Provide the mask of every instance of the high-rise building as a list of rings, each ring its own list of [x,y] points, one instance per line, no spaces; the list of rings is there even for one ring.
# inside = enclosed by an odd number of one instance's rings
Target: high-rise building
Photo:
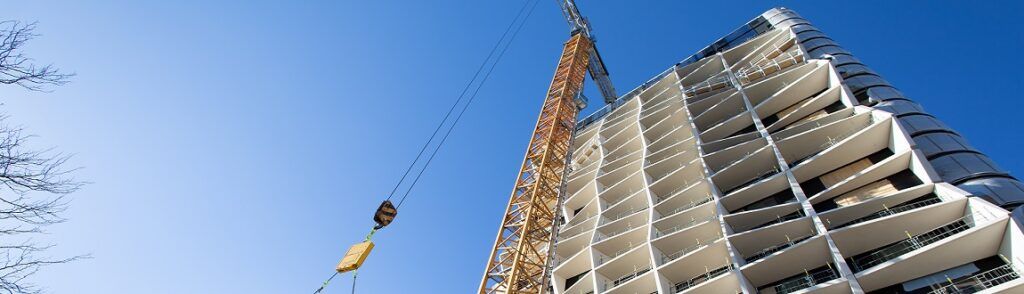
[[[976,293],[1024,293],[1024,233],[1009,211],[1024,203],[1024,186],[972,147],[960,135],[926,112],[792,10],[777,8],[768,11],[689,58],[677,64],[579,123],[573,147],[572,172],[567,179],[562,207],[564,218],[556,242],[552,281],[553,293]]]

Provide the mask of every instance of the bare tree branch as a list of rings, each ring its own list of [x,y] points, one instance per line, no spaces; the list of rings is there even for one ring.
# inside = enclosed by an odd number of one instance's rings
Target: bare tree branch
[[[7,116],[0,113],[0,238],[0,294],[34,294],[43,292],[41,288],[30,282],[29,278],[45,266],[70,262],[88,256],[78,256],[67,258],[55,258],[44,254],[55,245],[35,243],[32,236],[44,233],[44,227],[66,221],[61,215],[67,208],[68,202],[66,196],[82,187],[84,182],[76,181],[71,175],[77,168],[65,168],[70,156],[49,149],[39,150],[31,148],[28,143],[32,137],[24,132],[23,128],[7,124]],[[51,65],[38,66],[21,51],[25,43],[37,36],[34,32],[37,23],[24,23],[17,21],[0,21],[0,85],[16,85],[31,91],[49,91],[49,87],[65,85],[74,74],[66,74]]]
[[[74,74],[62,72],[51,64],[41,65],[34,64],[33,59],[26,56],[22,51],[23,46],[30,40],[39,35],[34,32],[37,22],[25,23],[9,20],[0,22],[0,84],[14,84],[33,91],[49,91],[49,86],[58,86],[66,84]]]
[[[68,258],[58,259],[46,258],[38,256],[38,254],[53,247],[52,245],[39,245],[29,241],[12,245],[0,245],[0,280],[0,292],[11,294],[32,294],[41,293],[41,291],[37,286],[26,281],[26,278],[36,273],[44,266],[55,264],[60,264],[90,257],[86,256],[79,256]]]
[[[63,168],[70,156],[59,153],[55,153],[48,149],[42,151],[30,149],[26,144],[32,136],[26,135],[21,127],[11,127],[6,122],[8,116],[0,115],[0,236],[4,236],[0,241],[0,293],[15,294],[32,294],[41,293],[41,289],[26,279],[36,273],[44,266],[69,262],[87,257],[53,258],[39,254],[53,247],[53,245],[42,245],[32,242],[30,236],[42,233],[45,226],[60,223],[66,220],[60,214],[67,209],[66,195],[79,189],[85,184],[70,177],[69,173],[77,169]],[[3,240],[26,240],[20,243],[11,244]]]

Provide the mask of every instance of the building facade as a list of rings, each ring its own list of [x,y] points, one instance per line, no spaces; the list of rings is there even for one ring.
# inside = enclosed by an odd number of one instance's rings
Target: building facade
[[[940,122],[791,10],[776,7],[578,123],[571,166],[561,207],[565,219],[557,234],[552,275],[553,293],[974,293],[1024,293],[1024,233],[1010,211],[1024,203],[1024,186]]]

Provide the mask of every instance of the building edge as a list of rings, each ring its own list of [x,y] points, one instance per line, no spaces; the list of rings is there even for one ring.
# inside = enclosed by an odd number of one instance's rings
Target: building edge
[[[791,27],[796,34],[798,40],[812,58],[831,59],[833,63],[853,93],[861,104],[892,113],[900,124],[908,130],[915,143],[933,166],[943,181],[950,183],[974,195],[1011,211],[1024,204],[1024,184],[1004,170],[998,167],[990,158],[970,145],[965,138],[932,115],[924,111],[920,105],[908,98],[893,86],[813,25],[794,11],[783,7],[777,7],[764,12],[759,18],[764,20],[773,27]],[[1014,215],[1018,222],[1024,221],[1024,210],[1016,209]]]

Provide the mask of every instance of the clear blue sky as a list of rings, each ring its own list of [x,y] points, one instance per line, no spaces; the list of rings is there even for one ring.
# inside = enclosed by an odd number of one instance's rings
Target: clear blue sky
[[[75,194],[69,222],[53,227],[45,238],[59,244],[54,255],[93,254],[93,259],[47,268],[35,280],[53,293],[310,293],[327,276],[349,245],[361,239],[371,223],[370,215],[523,1],[322,1],[302,5],[257,1],[214,3],[210,1],[18,1],[6,4],[3,19],[38,20],[40,37],[28,48],[34,57],[78,73],[73,83],[50,93],[28,93],[7,87],[0,90],[4,112],[39,136],[36,143],[77,154],[72,163],[86,167],[77,176],[94,183]],[[1024,10],[1019,1],[969,1],[931,7],[907,1],[768,2],[582,1],[578,4],[592,22],[614,82],[623,93],[775,5],[791,7],[811,21],[1017,176],[1024,176],[1024,164],[1015,156],[1024,142],[1021,131],[1022,25]],[[360,274],[360,293],[469,293],[477,286],[529,134],[567,32],[555,3],[543,0],[487,86],[392,225],[376,236],[378,247]],[[326,293],[347,293],[350,279],[336,279]],[[590,97],[599,97],[589,84]]]

